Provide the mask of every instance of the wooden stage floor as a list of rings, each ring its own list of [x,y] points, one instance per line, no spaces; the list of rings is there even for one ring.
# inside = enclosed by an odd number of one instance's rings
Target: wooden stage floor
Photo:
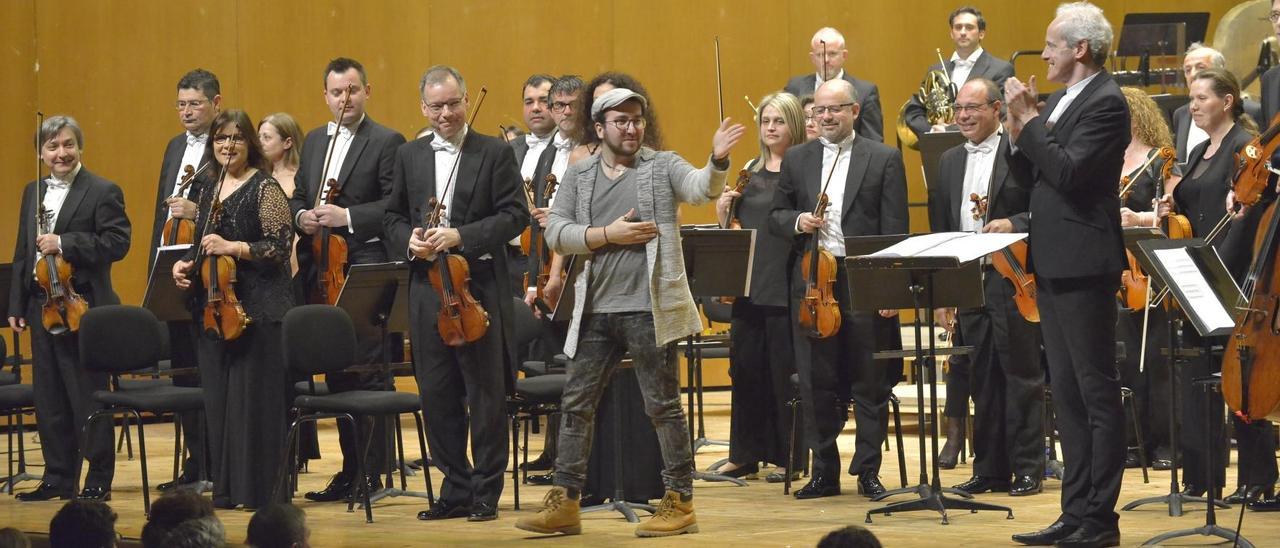
[[[500,520],[486,523],[469,523],[463,520],[423,523],[414,517],[426,507],[424,500],[404,497],[374,504],[375,524],[364,524],[363,513],[346,514],[344,504],[307,502],[299,493],[321,488],[339,465],[336,430],[331,424],[321,428],[322,453],[328,458],[312,462],[310,473],[301,476],[297,502],[306,512],[314,546],[361,546],[398,547],[446,545],[484,546],[507,545],[606,546],[633,545],[656,546],[712,545],[769,546],[812,546],[828,531],[850,524],[863,524],[866,511],[878,505],[856,494],[854,477],[845,476],[843,496],[805,501],[782,495],[782,485],[753,480],[748,487],[700,482],[694,488],[701,533],[666,539],[638,539],[618,513],[585,515],[583,535],[528,543],[526,534],[512,527],[517,517],[538,508],[545,487],[524,486],[521,490],[522,511],[514,511],[510,480],[500,503]],[[869,528],[888,546],[1014,546],[1009,535],[1039,529],[1058,517],[1059,481],[1049,479],[1042,495],[1018,498],[989,494],[977,496],[978,500],[1012,507],[1015,519],[1010,520],[1001,512],[951,512],[950,525],[942,525],[936,512],[914,512],[875,517]],[[1150,505],[1121,515],[1122,542],[1131,547],[1163,531],[1200,527],[1205,519],[1204,507],[1193,507],[1180,518],[1169,517],[1164,506]],[[138,465],[120,455],[111,505],[120,515],[118,530],[128,537],[138,537],[144,522]],[[59,503],[19,503],[7,495],[0,495],[0,526],[15,526],[28,531],[45,531]],[[166,426],[148,427],[150,475],[154,483],[168,478],[172,461],[172,429]],[[1257,547],[1280,546],[1280,514],[1245,513],[1243,532]],[[1127,470],[1120,503],[1168,492],[1169,472],[1151,472],[1151,483],[1143,484],[1140,469]],[[711,439],[728,438],[728,392],[707,393],[706,432]],[[250,514],[243,511],[219,511],[231,542],[242,542]],[[881,479],[892,488],[899,484],[897,452],[886,453]],[[695,455],[701,469],[727,456],[727,447],[707,446]],[[918,480],[917,437],[906,438],[908,479]],[[972,466],[964,464],[943,473],[943,485],[951,485],[968,478]],[[1218,512],[1218,523],[1233,529],[1239,516],[1239,508]],[[1192,536],[1165,546],[1194,546],[1215,544],[1214,539]],[[854,441],[851,420],[848,432],[839,439],[846,464]],[[409,487],[422,489],[421,477],[409,477]],[[410,421],[406,445],[416,446]],[[1235,468],[1228,470],[1228,485],[1234,485]],[[28,453],[34,462],[40,461],[38,449]],[[36,482],[26,482],[19,490],[34,488]],[[890,500],[909,500],[908,494]]]

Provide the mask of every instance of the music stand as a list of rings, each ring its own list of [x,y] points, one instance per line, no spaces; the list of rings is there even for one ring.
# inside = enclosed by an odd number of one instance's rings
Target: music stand
[[[1137,243],[1141,254],[1150,275],[1160,277],[1170,288],[1170,295],[1178,301],[1184,314],[1202,337],[1229,335],[1235,327],[1235,304],[1243,301],[1243,296],[1223,264],[1215,249],[1199,238],[1176,240],[1147,240]],[[1239,534],[1216,524],[1215,507],[1220,504],[1215,498],[1215,487],[1213,479],[1213,452],[1211,448],[1205,469],[1207,494],[1206,498],[1206,523],[1200,527],[1166,532],[1145,541],[1143,545],[1157,545],[1170,539],[1193,536],[1210,536],[1232,541],[1238,546],[1252,548],[1253,544]],[[1187,499],[1176,493],[1147,502],[1162,501],[1167,498],[1172,516],[1175,506]],[[1169,354],[1171,376],[1177,347],[1172,345]],[[1136,501],[1124,508],[1128,509],[1141,501]],[[1206,420],[1211,420],[1212,413],[1206,413]],[[1171,342],[1174,334],[1171,326]],[[1176,467],[1173,476],[1176,483]]]
[[[179,321],[193,321],[193,312],[188,306],[189,302],[187,290],[179,289],[173,281],[172,274],[173,265],[185,256],[191,246],[187,244],[178,246],[166,246],[157,249],[143,299],[142,307],[151,311],[162,322]]]
[[[874,254],[846,258],[852,308],[867,311],[911,308],[919,318],[927,317],[938,305],[971,308],[984,306],[980,262],[976,260],[961,261],[958,256],[944,257],[938,250],[945,242],[916,256]],[[893,503],[867,511],[865,521],[871,524],[871,515],[934,509],[941,514],[943,524],[949,524],[947,509],[988,510],[1005,511],[1008,519],[1014,518],[1010,508],[971,500],[973,496],[958,490],[942,488],[938,461],[939,443],[938,420],[930,422],[932,479],[925,466],[925,441],[920,437],[921,463],[920,484],[914,487],[892,490],[872,498],[874,502],[901,493],[917,493],[917,499]],[[924,349],[921,322],[915,323],[915,361],[921,369],[916,378],[919,418],[924,424],[924,382],[929,383],[931,413],[934,418],[940,416],[937,402],[935,328],[931,321],[928,329],[929,347]],[[967,497],[959,499],[947,497],[947,492]],[[874,291],[855,291],[861,287],[874,288]]]
[[[738,297],[749,296],[750,278],[754,256],[756,230],[708,228],[686,225],[680,231],[686,273],[691,293],[695,297]],[[701,334],[688,336],[685,342],[686,371],[689,385],[687,394],[689,410],[688,419],[692,454],[706,445],[729,446],[729,441],[707,439],[705,432],[702,377]],[[740,486],[748,485],[743,479],[697,470],[695,466],[694,479],[708,481],[725,481]]]
[[[625,492],[625,479],[623,474],[624,460],[622,447],[623,425],[623,418],[625,403],[620,385],[615,383],[624,368],[632,368],[633,365],[629,358],[621,361],[614,371],[610,382],[611,400],[614,408],[612,413],[613,461],[613,472],[614,492],[610,501],[580,509],[581,514],[603,511],[619,511],[629,523],[640,523],[639,519],[634,510],[640,509],[655,515],[656,507],[646,503],[634,503],[627,500]]]
[[[357,340],[366,340],[376,338],[381,342],[381,372],[386,381],[385,390],[394,391],[391,379],[390,364],[390,332],[406,332],[409,328],[408,309],[405,296],[409,285],[409,271],[405,262],[384,263],[351,265],[335,306],[344,310],[352,320]],[[386,474],[386,487],[376,493],[370,493],[368,502],[372,503],[387,497],[410,496],[434,501],[434,494],[408,490],[403,467],[397,466],[400,471],[400,488],[394,487],[394,471],[388,467]],[[402,464],[404,461],[402,433],[398,427],[399,422],[397,417],[395,432],[396,446]],[[373,418],[386,420],[387,416]]]
[[[18,432],[18,450],[17,469],[13,469],[13,459],[9,459],[8,477],[0,478],[0,492],[12,494],[14,486],[21,481],[38,480],[42,478],[26,472],[25,445],[23,433],[25,429],[23,414],[17,413],[16,417]],[[13,277],[13,263],[0,264],[0,311],[7,316],[10,305],[9,292]],[[21,367],[23,360],[20,347],[21,336],[17,330],[11,330],[13,352],[11,356],[0,356],[0,368],[7,364],[11,364],[15,373],[21,378]],[[12,423],[6,427],[6,436],[12,436]],[[11,442],[9,447],[13,446]]]
[[[965,143],[966,139],[958,130],[938,133],[927,133],[919,136],[918,145],[921,157],[923,178],[927,190],[933,181],[937,181],[940,157],[945,151]]]

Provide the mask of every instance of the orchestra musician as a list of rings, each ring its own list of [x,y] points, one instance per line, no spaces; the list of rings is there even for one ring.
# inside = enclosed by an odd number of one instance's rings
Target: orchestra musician
[[[1101,9],[1087,2],[1062,3],[1047,30],[1042,58],[1046,61],[1049,79],[1065,87],[1050,96],[1040,111],[1034,75],[1026,85],[1013,76],[1006,81],[1005,98],[1009,105],[1010,166],[1017,180],[1031,185],[1028,267],[1036,276],[1038,304],[1056,420],[1061,436],[1065,469],[1061,497],[1062,514],[1045,530],[1013,535],[1013,541],[1032,545],[1055,543],[1060,546],[1113,546],[1119,544],[1118,516],[1114,510],[1123,477],[1124,429],[1119,380],[1115,359],[1116,293],[1126,261],[1119,218],[1120,206],[1116,188],[1130,136],[1130,118],[1122,92],[1104,67],[1114,34]]]
[[[852,310],[848,301],[849,289],[843,261],[846,236],[908,233],[905,173],[900,152],[854,130],[861,111],[861,98],[853,84],[840,78],[819,85],[813,110],[822,138],[793,148],[785,152],[769,226],[774,233],[793,240],[791,295],[796,367],[799,375],[806,444],[814,453],[813,473],[809,483],[794,493],[796,498],[805,499],[839,495],[841,469],[836,440],[847,419],[841,408],[852,397],[857,427],[856,449],[848,473],[858,476],[858,494],[871,497],[886,491],[878,477],[882,456],[880,445],[887,435],[888,397],[903,373],[900,361],[873,362],[872,355],[876,349],[890,344],[876,342],[899,329],[893,310],[878,314]],[[842,319],[837,334],[823,339],[810,338],[798,325],[798,307],[806,289],[800,258],[814,238],[837,260],[835,295]],[[823,192],[831,199],[823,217],[812,214]]]
[[[227,110],[215,117],[207,146],[224,177],[214,180],[200,199],[195,246],[173,268],[174,283],[181,289],[196,288],[192,300],[195,321],[201,322],[211,283],[208,263],[225,256],[235,259],[234,290],[250,323],[239,337],[229,340],[207,333],[197,340],[214,483],[213,504],[219,508],[257,508],[267,505],[277,480],[276,467],[265,463],[279,462],[285,439],[285,420],[262,420],[266,417],[284,417],[287,409],[280,322],[294,302],[287,262],[293,240],[287,197],[269,173],[270,168],[259,144],[255,125],[243,110]]]
[[[502,140],[482,134],[469,126],[466,117],[470,101],[464,78],[453,67],[438,65],[428,68],[420,82],[421,110],[434,127],[434,134],[402,145],[396,152],[391,193],[387,200],[384,225],[395,256],[410,259],[409,308],[414,365],[423,407],[432,460],[445,476],[436,504],[418,514],[418,519],[433,520],[465,517],[471,522],[497,519],[497,504],[503,488],[507,449],[505,399],[514,375],[513,296],[504,246],[529,223],[518,168],[511,150]],[[446,288],[429,282],[430,271],[444,271],[445,252],[460,255],[470,267],[470,280],[450,292],[469,290],[488,314],[489,325],[480,338],[460,346],[447,346],[440,333],[438,315]],[[427,199],[434,198],[444,207],[440,226],[423,229],[423,217],[432,211]],[[471,439],[471,461],[467,457],[467,439]]]
[[[296,174],[300,165],[303,134],[299,125],[291,115],[285,112],[277,112],[264,117],[258,124],[258,133],[263,150],[271,166],[271,174],[277,181],[287,196],[292,196],[296,189]],[[298,270],[296,245],[290,260],[290,272],[296,274]]]
[[[799,101],[794,95],[783,92],[764,96],[757,108],[760,154],[743,169],[751,175],[741,192],[728,187],[717,201],[717,215],[721,226],[728,227],[736,220],[742,228],[756,230],[749,297],[736,298],[732,305],[730,364],[732,383],[729,460],[715,472],[732,478],[758,474],[760,461],[779,467],[765,478],[770,482],[782,482],[788,473],[796,480],[800,475],[788,458],[790,453],[788,440],[790,409],[787,404],[793,394],[790,378],[795,371],[790,318],[788,311],[787,262],[792,240],[769,231],[767,224],[779,178],[784,153],[790,148],[804,143],[804,117]]]
[[[96,421],[87,433],[83,427],[87,418],[100,407],[91,394],[108,388],[108,374],[87,372],[80,364],[78,337],[74,330],[54,335],[44,326],[41,313],[46,294],[31,276],[47,256],[59,256],[74,269],[72,288],[93,307],[121,303],[112,286],[111,265],[125,257],[131,242],[131,224],[126,214],[123,193],[118,185],[87,170],[80,161],[84,146],[83,132],[74,118],[60,115],[44,119],[35,138],[36,150],[43,165],[49,168],[49,177],[26,184],[21,198],[9,296],[8,325],[17,332],[31,330],[34,405],[45,470],[37,489],[15,496],[21,502],[77,498],[109,501],[115,462],[112,424],[108,421]],[[48,213],[47,225],[53,230],[37,232],[37,209]],[[81,492],[77,493],[84,458],[90,461]]]
[[[166,222],[172,219],[193,221],[196,213],[196,202],[214,170],[209,167],[182,189],[188,166],[196,173],[212,161],[207,145],[211,125],[221,108],[220,82],[212,72],[197,68],[185,74],[178,82],[175,106],[179,120],[185,131],[169,140],[162,158],[148,264],[148,271],[154,266],[157,247],[166,240],[163,234]],[[185,441],[186,457],[177,480],[160,483],[156,489],[166,491],[176,486],[187,485],[200,479],[200,465],[209,460],[195,457],[206,450],[207,421],[197,414],[185,413],[180,420]],[[200,331],[190,321],[170,321],[168,328],[171,365],[179,369],[197,369],[196,339]],[[198,373],[173,376],[175,386],[201,386]]]
[[[1174,141],[1177,161],[1180,168],[1189,161],[1188,153],[1198,145],[1210,137],[1191,120],[1189,103],[1177,108],[1172,115],[1175,137]],[[1189,89],[1194,78],[1199,72],[1210,69],[1219,70],[1226,70],[1226,58],[1221,52],[1200,42],[1194,42],[1187,47],[1182,66],[1186,84]],[[1263,116],[1263,106],[1256,101],[1247,98],[1242,101],[1245,112],[1258,123],[1267,123],[1271,119]],[[1262,84],[1266,86],[1266,79],[1262,78]]]
[[[799,97],[815,95],[821,84],[828,80],[842,79],[853,85],[861,106],[861,112],[854,123],[853,131],[864,138],[880,142],[884,141],[883,118],[878,88],[874,83],[855,77],[844,70],[844,65],[848,58],[847,44],[845,38],[837,29],[824,27],[815,32],[810,42],[809,57],[815,68],[815,74],[806,74],[792,77],[784,87],[785,91]]]
[[[954,487],[967,493],[1006,492],[1013,497],[1040,493],[1044,467],[1043,417],[1044,413],[1044,374],[1040,364],[1038,327],[1023,317],[1014,301],[1015,287],[989,265],[984,265],[983,279],[984,307],[944,312],[956,316],[964,342],[975,349],[969,361],[975,405],[973,441],[975,457],[973,477]],[[968,142],[946,151],[939,160],[939,184],[931,186],[930,227],[934,232],[1026,232],[1029,223],[1026,213],[1030,201],[1027,186],[1014,179],[1021,174],[1009,170],[1008,157],[1009,140],[999,120],[1003,106],[1000,89],[992,80],[976,76],[960,88],[955,105],[958,126]],[[986,199],[986,208],[978,207],[970,198]]]
[[[937,63],[931,65],[926,73],[926,80],[932,71],[945,70],[952,82],[959,88],[972,79],[983,78],[992,79],[1000,90],[1005,80],[1014,74],[1014,68],[1012,64],[989,53],[981,46],[986,34],[987,23],[981,11],[974,6],[961,6],[949,15],[950,38],[956,47],[945,67]],[[904,112],[909,127],[918,136],[926,133],[947,131],[953,129],[945,124],[930,124],[926,114],[926,107],[917,95],[912,95]]]
[[[313,240],[322,236],[322,226],[342,238],[347,247],[347,264],[337,267],[345,270],[354,264],[382,263],[399,254],[389,251],[382,223],[391,186],[395,151],[405,140],[401,134],[374,121],[365,111],[372,91],[364,66],[354,59],[339,57],[330,61],[324,70],[324,98],[334,120],[309,132],[302,145],[301,157],[290,205],[299,239],[297,250],[300,269],[297,278],[308,293],[313,292],[335,260],[331,257],[323,264],[314,249]],[[379,476],[385,471],[389,436],[384,417],[359,417],[364,426],[359,430],[370,438],[357,441],[353,424],[338,420],[339,442],[343,457],[342,468],[322,490],[304,493],[308,500],[326,502],[345,500],[358,486],[357,451],[367,451],[366,466],[371,494],[383,488]],[[387,390],[394,380],[377,371],[327,373],[324,378],[331,394],[355,390]],[[393,357],[402,346],[375,338],[358,341],[357,359],[366,364],[382,362],[382,344],[390,344]],[[336,181],[339,191],[331,202],[326,195],[330,193],[329,180]]]

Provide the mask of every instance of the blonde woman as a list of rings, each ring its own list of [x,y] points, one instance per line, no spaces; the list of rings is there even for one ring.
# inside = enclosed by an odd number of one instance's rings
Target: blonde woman
[[[292,196],[296,185],[295,177],[299,167],[303,135],[299,125],[289,113],[279,112],[264,117],[258,126],[258,135],[264,153],[271,166],[271,175],[277,180],[286,196]],[[290,272],[295,274],[298,270],[296,247],[291,253],[290,262]]]

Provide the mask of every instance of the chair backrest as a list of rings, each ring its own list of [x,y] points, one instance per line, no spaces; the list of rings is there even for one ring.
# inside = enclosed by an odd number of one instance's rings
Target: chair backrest
[[[513,307],[515,316],[514,321],[514,327],[515,343],[517,348],[522,349],[529,345],[538,337],[540,329],[539,320],[535,317],[531,308],[520,299],[514,299]]]
[[[732,305],[723,303],[716,299],[707,298],[701,300],[703,307],[703,312],[709,321],[721,323],[730,323],[732,319]]]
[[[356,335],[352,321],[345,310],[331,305],[312,304],[292,308],[285,315],[282,327],[282,347],[286,366],[293,371],[309,375],[339,371],[354,364],[356,353]]]
[[[78,337],[81,365],[90,371],[116,374],[156,367],[163,350],[160,322],[150,310],[141,307],[126,305],[106,305],[89,309],[82,317]]]

